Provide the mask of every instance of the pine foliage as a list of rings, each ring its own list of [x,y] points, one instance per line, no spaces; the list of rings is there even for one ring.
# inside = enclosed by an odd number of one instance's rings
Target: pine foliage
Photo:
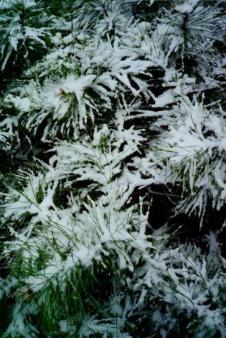
[[[1,0],[0,5],[0,133],[1,179],[0,314],[0,335],[4,338],[73,337],[137,338],[162,337],[189,337],[205,338],[226,337],[226,274],[225,255],[226,167],[225,42],[226,32],[225,1],[191,0],[133,0],[129,1],[121,0]]]

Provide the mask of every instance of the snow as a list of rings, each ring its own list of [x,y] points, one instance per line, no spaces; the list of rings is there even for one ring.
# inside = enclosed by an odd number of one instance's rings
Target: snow
[[[198,4],[199,4],[200,0],[184,0],[186,1],[182,4],[176,6],[175,8],[179,13],[183,14],[187,13],[188,14],[192,12]]]
[[[147,335],[171,336],[173,331],[177,335],[184,322],[189,323],[184,333],[199,338],[220,334],[225,338],[223,308],[225,281],[224,269],[225,261],[221,254],[222,230],[226,223],[217,214],[226,204],[226,135],[226,114],[222,105],[225,58],[217,41],[224,33],[222,6],[196,0],[172,1],[170,6],[152,6],[155,1],[77,1],[72,4],[65,0],[60,8],[39,1],[25,0],[4,2],[0,12],[0,50],[3,81],[2,86],[0,129],[0,145],[3,156],[1,223],[3,246],[0,257],[6,264],[9,275],[0,279],[0,299],[10,298],[9,309],[11,316],[5,336],[36,338],[39,334],[32,318],[36,317],[46,335],[86,337],[93,336],[124,338],[139,336],[138,330],[148,321]],[[161,224],[154,224],[162,212],[162,203],[166,203],[167,215]],[[181,241],[180,234],[190,234],[192,238]],[[190,225],[197,226],[194,237],[191,233]],[[21,4],[24,4],[25,16],[21,19]],[[12,79],[7,77],[5,66],[9,67]],[[208,224],[212,219],[217,220],[216,224]],[[183,21],[187,23],[184,34]],[[205,230],[214,227],[214,232]],[[184,217],[173,217],[180,214]]]

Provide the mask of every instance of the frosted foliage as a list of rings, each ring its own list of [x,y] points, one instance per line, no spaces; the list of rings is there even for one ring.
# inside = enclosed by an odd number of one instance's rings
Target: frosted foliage
[[[80,265],[86,267],[91,266],[94,260],[101,264],[105,265],[104,260],[108,260],[108,256],[114,254],[117,256],[119,270],[128,268],[133,271],[133,261],[129,254],[130,251],[138,250],[142,256],[143,250],[151,244],[146,243],[144,232],[146,220],[143,214],[136,213],[135,209],[131,207],[124,211],[117,208],[112,202],[117,196],[111,195],[112,200],[109,200],[104,196],[96,202],[90,199],[84,206],[86,210],[79,212],[80,206],[73,203],[80,203],[72,198],[72,206],[62,210],[56,207],[53,200],[56,183],[54,186],[46,184],[47,178],[38,176],[40,177],[30,177],[30,183],[20,195],[15,195],[13,191],[10,199],[15,201],[7,204],[6,218],[11,219],[15,217],[18,219],[29,213],[31,217],[30,222],[30,226],[26,228],[18,233],[11,229],[15,236],[15,241],[6,248],[6,252],[19,249],[25,270],[28,260],[31,269],[33,269],[33,275],[26,278],[26,282],[36,291],[43,287],[50,281],[55,279],[57,275],[62,275],[61,279],[66,277],[75,266]],[[41,270],[36,270],[36,262],[40,254],[45,248],[52,237],[58,243],[57,247],[48,250],[48,259]],[[61,259],[64,251],[64,259]],[[17,211],[16,215],[13,210]],[[119,193],[115,190],[115,194]]]
[[[145,285],[145,297],[161,297],[169,305],[168,310],[171,312],[176,311],[177,313],[186,312],[188,317],[197,316],[196,328],[191,321],[187,327],[192,328],[198,337],[205,337],[208,332],[213,336],[218,329],[223,337],[225,337],[225,324],[224,320],[225,314],[225,309],[220,307],[225,301],[225,297],[221,298],[222,293],[225,288],[225,273],[222,274],[221,263],[219,262],[213,266],[212,263],[214,256],[204,257],[200,262],[200,251],[195,247],[189,246],[182,248],[172,250],[167,253],[161,250],[149,258],[149,262],[144,269],[140,272],[142,276],[139,283],[134,286],[136,290],[141,288],[141,283]],[[161,319],[161,315],[155,310],[152,315],[156,328],[161,328],[166,332],[164,326],[164,320]],[[210,301],[220,306],[212,310],[209,306]],[[168,313],[169,317],[165,316],[166,324],[174,326],[175,322],[169,323],[170,317]],[[156,287],[160,284],[161,288]],[[152,267],[150,270],[150,263]]]
[[[43,19],[39,18],[36,21],[32,20],[34,13],[39,12],[40,15],[40,9],[35,1],[26,0],[16,0],[10,1],[1,1],[0,6],[0,23],[1,27],[0,36],[1,40],[0,47],[0,52],[1,70],[4,70],[7,65],[19,49],[23,51],[24,56],[28,55],[29,50],[32,50],[36,45],[40,46],[45,47],[45,39],[48,34],[46,27],[41,27]]]
[[[48,122],[45,128],[43,137],[44,139],[56,136],[58,132],[64,133],[70,132],[71,127],[75,133],[80,129],[84,129],[89,117],[94,122],[94,113],[98,114],[98,107],[95,103],[91,95],[86,91],[90,90],[97,95],[101,96],[103,106],[111,106],[110,98],[111,94],[106,88],[111,89],[114,84],[109,77],[105,76],[96,77],[95,75],[91,75],[76,77],[72,75],[68,75],[67,78],[58,82],[46,81],[43,87],[36,86],[35,84],[30,84],[23,89],[22,90],[22,97],[13,97],[11,94],[6,97],[6,102],[14,105],[16,109],[20,110],[22,116],[29,116],[26,120],[26,128],[33,128],[35,132],[40,124],[44,121]]]
[[[191,212],[196,211],[201,216],[205,211],[207,200],[210,196],[214,208],[219,209],[225,204],[225,179],[224,175],[226,168],[225,156],[226,144],[225,134],[226,126],[223,113],[220,107],[213,108],[210,112],[203,104],[196,101],[192,102],[187,98],[182,98],[180,104],[174,109],[172,117],[166,118],[169,125],[169,130],[161,135],[158,141],[157,146],[159,150],[156,154],[157,159],[161,161],[167,161],[167,165],[169,176],[168,178],[169,182],[182,182],[185,199],[181,201],[179,208],[185,209],[185,212]]]
[[[225,258],[226,154],[225,70],[226,65],[225,42],[225,1],[187,0],[158,1],[152,0],[94,0],[90,1],[0,0],[0,66],[1,72],[0,95],[0,220],[1,226],[0,267],[0,331],[3,338],[73,337],[133,338],[166,337],[226,338],[226,262]]]
[[[4,149],[10,148],[10,145],[13,140],[17,135],[15,128],[16,126],[17,128],[17,119],[16,117],[6,116],[0,123],[0,147]]]

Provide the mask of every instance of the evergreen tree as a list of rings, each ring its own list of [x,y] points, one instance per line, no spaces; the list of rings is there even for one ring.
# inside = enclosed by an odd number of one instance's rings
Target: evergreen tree
[[[191,0],[85,0],[1,0],[0,5],[0,157],[1,196],[0,297],[0,336],[5,338],[58,337],[97,337],[113,338],[186,337],[205,338],[226,337],[226,295],[225,236],[226,216],[226,154],[225,71],[226,63],[225,34],[225,1]]]

